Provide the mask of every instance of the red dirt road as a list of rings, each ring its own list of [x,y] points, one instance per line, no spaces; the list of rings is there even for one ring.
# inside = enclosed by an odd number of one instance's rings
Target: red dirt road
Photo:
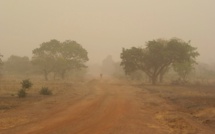
[[[34,121],[12,128],[6,130],[0,131],[1,134],[172,134],[213,134],[210,130],[192,120],[188,115],[174,111],[176,107],[160,97],[153,95],[146,90],[120,82],[116,82],[94,81],[85,85],[87,89],[85,94],[77,99],[67,103],[62,104],[61,108],[53,109],[45,115],[47,116],[40,119],[41,120]],[[67,99],[66,97],[61,99]]]

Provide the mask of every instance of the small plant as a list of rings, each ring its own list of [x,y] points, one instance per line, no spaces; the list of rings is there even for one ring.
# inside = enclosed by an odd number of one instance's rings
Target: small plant
[[[25,79],[27,80],[24,80],[21,82],[23,90],[24,89],[30,89],[32,86],[33,85],[29,79]]]
[[[27,94],[25,89],[20,89],[18,92],[18,97],[21,98],[25,98]]]
[[[40,94],[43,95],[52,95],[52,91],[48,89],[50,88],[47,87],[42,87],[40,91]]]
[[[18,91],[18,96],[19,98],[23,98],[26,97],[27,93],[26,94],[26,90],[31,88],[33,84],[31,82],[29,79],[25,79],[27,80],[23,80],[21,83],[22,87],[23,88]]]

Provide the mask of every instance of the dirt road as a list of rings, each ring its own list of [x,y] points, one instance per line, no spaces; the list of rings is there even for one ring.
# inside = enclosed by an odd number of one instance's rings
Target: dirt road
[[[63,103],[63,99],[67,97],[62,98],[62,106],[56,106],[56,108],[46,112],[45,117],[42,117],[35,121],[29,122],[25,124],[1,131],[0,132],[2,134],[73,134],[172,134],[212,134],[212,131],[193,120],[186,114],[177,112],[177,106],[175,106],[158,96],[153,95],[147,90],[140,88],[121,82],[101,81],[96,80],[89,82],[86,87],[87,91],[83,90],[84,94],[76,99],[67,99],[67,103]]]

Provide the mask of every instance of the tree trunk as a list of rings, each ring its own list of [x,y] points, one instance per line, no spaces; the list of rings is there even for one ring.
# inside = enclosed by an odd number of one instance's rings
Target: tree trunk
[[[159,78],[159,82],[162,83],[163,83],[163,79],[165,74],[167,73],[169,69],[168,66],[164,68],[163,68],[161,72],[160,73]]]

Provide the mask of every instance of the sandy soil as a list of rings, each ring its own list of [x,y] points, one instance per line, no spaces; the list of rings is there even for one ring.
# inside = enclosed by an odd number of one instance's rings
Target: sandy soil
[[[192,93],[183,93],[181,88],[173,92],[169,88],[165,87],[160,88],[151,86],[133,85],[127,82],[106,80],[92,80],[81,84],[73,84],[67,83],[67,88],[60,90],[56,90],[54,96],[39,96],[33,95],[23,99],[11,97],[10,101],[7,97],[1,97],[0,112],[0,134],[213,134],[215,131],[213,124],[215,113],[214,103],[209,106],[204,108],[199,105],[198,110],[193,108],[187,108],[188,104],[191,100],[180,97],[188,94],[197,96],[203,94],[200,92],[188,91]],[[164,89],[162,93],[160,89]]]

